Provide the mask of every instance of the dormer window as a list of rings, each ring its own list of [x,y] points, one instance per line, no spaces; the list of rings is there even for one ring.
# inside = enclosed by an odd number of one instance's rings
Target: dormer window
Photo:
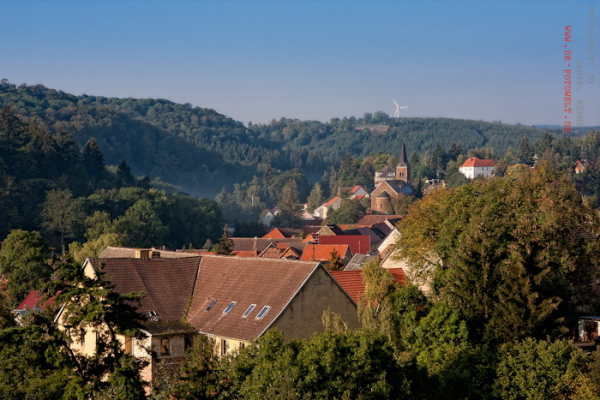
[[[242,317],[244,318],[248,317],[251,312],[253,311],[256,306],[256,304],[251,304],[244,313]]]
[[[269,306],[264,306],[259,313],[256,318],[259,319],[263,318],[268,312],[269,311],[271,307]]]
[[[237,303],[234,301],[232,301],[225,309],[223,312],[223,314],[228,314],[234,307]]]

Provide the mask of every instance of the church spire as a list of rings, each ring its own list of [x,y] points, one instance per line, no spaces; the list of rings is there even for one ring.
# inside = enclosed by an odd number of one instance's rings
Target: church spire
[[[400,155],[399,162],[397,166],[408,166],[408,162],[406,154],[405,145],[403,141],[402,143],[401,151]]]
[[[399,162],[396,167],[396,179],[401,180],[407,183],[411,182],[410,181],[410,166],[407,159],[405,145],[403,141],[402,144]]]

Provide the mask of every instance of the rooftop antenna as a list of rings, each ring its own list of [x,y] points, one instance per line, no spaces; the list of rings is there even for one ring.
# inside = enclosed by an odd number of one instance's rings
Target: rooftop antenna
[[[396,109],[393,117],[395,118],[399,118],[400,116],[400,109],[408,108],[408,106],[399,106],[397,102],[393,99],[392,100],[395,105],[396,105]]]

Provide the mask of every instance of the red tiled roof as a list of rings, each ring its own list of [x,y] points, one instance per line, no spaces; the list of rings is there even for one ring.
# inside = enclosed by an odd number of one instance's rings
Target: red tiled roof
[[[338,235],[334,236],[319,236],[319,244],[346,244],[350,246],[350,250],[352,255],[357,254],[367,254],[371,250],[370,245],[370,237],[366,235]]]
[[[332,251],[335,249],[343,260],[350,247],[345,244],[307,244],[301,256],[301,260],[308,261],[326,261],[330,259]]]
[[[329,206],[333,204],[335,202],[341,199],[339,198],[341,197],[335,197],[333,198],[324,204],[324,206]]]
[[[362,270],[352,270],[350,271],[331,271],[330,274],[354,301],[358,303],[365,289],[364,283],[362,277]],[[401,286],[407,285],[407,279],[403,269],[401,268],[395,268],[393,269],[388,269],[395,281]]]
[[[317,268],[321,268],[318,263],[293,260],[210,256],[202,258],[195,287],[193,300],[187,319],[199,332],[243,340],[259,337],[270,326]],[[264,306],[272,307],[262,319],[256,319],[258,314]],[[247,318],[241,317],[251,304],[257,305]],[[222,312],[233,302],[237,303],[227,315]],[[217,302],[206,312],[212,301]]]
[[[263,238],[289,238],[291,235],[288,234],[282,230],[278,228],[273,228],[273,229],[262,237]]]
[[[36,290],[32,290],[19,306],[18,305],[17,310],[36,309],[40,309],[44,310],[50,307],[54,303],[54,299],[62,292],[58,290],[54,295],[48,298],[45,302],[41,303],[43,299],[43,294]]]
[[[495,167],[495,163],[493,160],[489,159],[479,159],[476,157],[469,157],[460,167],[460,168],[467,167]]]
[[[256,251],[232,251],[231,255],[238,257],[258,257],[258,252]],[[217,253],[212,253],[215,254]]]
[[[105,278],[114,284],[114,290],[118,293],[145,292],[146,296],[141,301],[139,311],[143,313],[154,311],[160,320],[179,320],[183,318],[190,298],[192,294],[200,260],[200,256],[192,258],[164,259],[107,258],[103,259],[91,259],[90,261],[95,271],[102,270],[105,274]]]

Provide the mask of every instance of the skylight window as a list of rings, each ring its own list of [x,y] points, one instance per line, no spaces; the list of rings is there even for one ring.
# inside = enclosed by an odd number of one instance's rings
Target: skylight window
[[[234,302],[233,300],[226,308],[223,312],[223,314],[227,314],[233,309],[236,304],[235,300]]]
[[[264,306],[257,316],[256,318],[258,319],[262,318],[267,314],[271,307],[269,306]]]
[[[244,318],[248,317],[251,312],[253,311],[256,306],[256,304],[251,304],[244,313],[242,317]]]
[[[213,300],[208,307],[207,307],[205,311],[207,312],[208,311],[216,304],[217,300]]]

